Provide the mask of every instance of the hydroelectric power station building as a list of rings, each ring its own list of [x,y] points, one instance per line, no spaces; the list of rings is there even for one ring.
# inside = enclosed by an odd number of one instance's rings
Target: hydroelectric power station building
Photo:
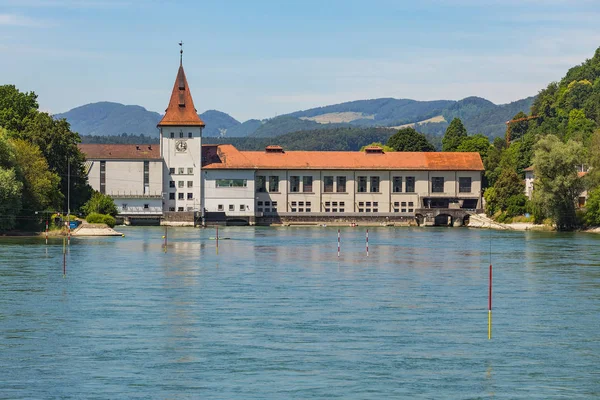
[[[385,152],[376,146],[360,152],[288,151],[276,145],[269,146],[262,151],[240,151],[230,144],[202,145],[202,131],[205,125],[197,114],[183,67],[180,63],[168,106],[158,126],[160,133],[160,145],[127,145],[81,144],[79,149],[86,155],[89,184],[96,190],[113,197],[121,217],[133,223],[137,221],[189,225],[205,222],[232,223],[348,223],[366,221],[385,224],[432,223],[437,220],[460,224],[469,213],[481,208],[481,184],[484,168],[479,153],[443,152]]]

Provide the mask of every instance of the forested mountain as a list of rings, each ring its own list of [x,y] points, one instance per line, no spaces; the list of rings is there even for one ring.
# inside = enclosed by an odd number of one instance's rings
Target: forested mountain
[[[300,111],[264,120],[252,119],[242,123],[225,113],[214,110],[209,110],[199,115],[206,123],[204,137],[272,137],[294,132],[341,127],[396,127],[408,124],[418,123],[419,130],[430,135],[442,135],[449,121],[455,117],[460,117],[469,131],[473,133],[481,133],[491,137],[503,135],[505,130],[504,122],[520,111],[529,112],[533,97],[504,105],[496,105],[484,98],[470,97],[459,101],[446,100],[426,101],[386,98],[354,101]],[[78,107],[65,113],[54,115],[55,119],[66,118],[73,130],[83,135],[120,135],[124,133],[136,135],[158,136],[156,125],[162,116],[158,113],[149,111],[139,106],[128,106],[117,103],[101,102]]]

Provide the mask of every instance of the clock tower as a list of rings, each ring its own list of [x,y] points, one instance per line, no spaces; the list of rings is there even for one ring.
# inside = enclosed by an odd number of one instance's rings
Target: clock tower
[[[198,117],[180,57],[180,64],[168,106],[163,117],[159,123],[161,156],[163,160],[163,212],[202,211],[201,156],[202,130],[206,124]]]

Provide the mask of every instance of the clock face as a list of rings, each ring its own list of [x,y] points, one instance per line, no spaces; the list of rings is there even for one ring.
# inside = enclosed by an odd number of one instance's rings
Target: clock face
[[[182,152],[186,151],[187,147],[187,143],[184,141],[177,141],[175,145],[176,150],[180,152]]]

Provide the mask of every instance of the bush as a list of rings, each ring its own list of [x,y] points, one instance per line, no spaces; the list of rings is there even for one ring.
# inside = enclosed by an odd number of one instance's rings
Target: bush
[[[90,213],[86,218],[87,223],[102,223],[107,225],[111,228],[115,226],[116,222],[115,218],[113,216],[105,214],[94,213]]]
[[[600,188],[597,188],[589,192],[589,196],[586,203],[586,209],[585,214],[583,218],[585,225],[589,227],[593,227],[600,226]]]
[[[82,211],[87,215],[94,213],[103,214],[107,214],[112,216],[116,216],[118,212],[113,200],[110,196],[102,194],[99,192],[94,192],[91,198],[81,207],[81,211]]]

